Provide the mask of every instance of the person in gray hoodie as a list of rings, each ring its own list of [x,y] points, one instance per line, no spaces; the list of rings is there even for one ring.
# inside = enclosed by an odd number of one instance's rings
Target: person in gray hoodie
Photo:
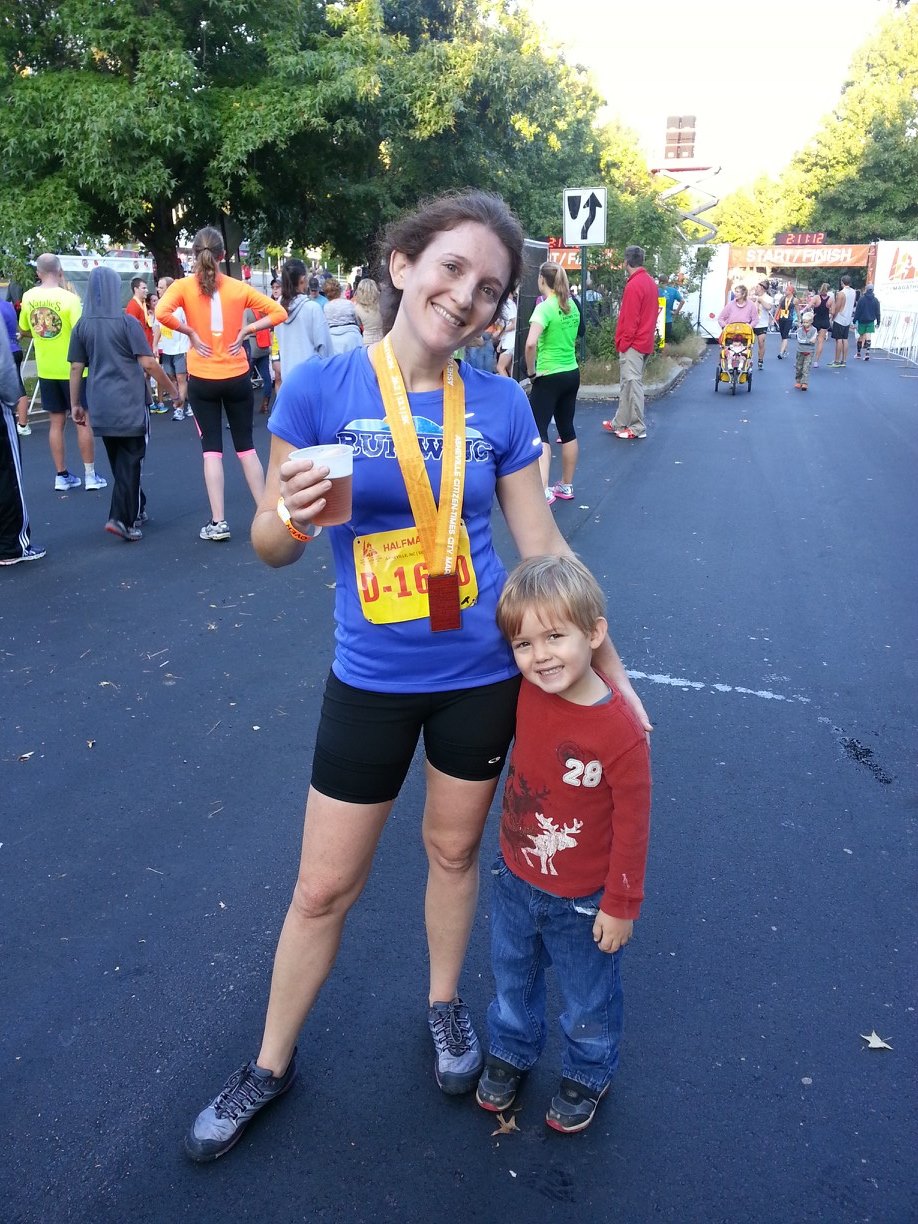
[[[86,394],[94,434],[102,437],[114,477],[109,518],[104,529],[130,543],[142,538],[140,525],[146,518],[144,493],[141,487],[141,472],[149,430],[149,389],[147,376],[153,377],[168,396],[178,397],[178,390],[157,361],[138,321],[121,310],[121,278],[111,268],[95,267],[90,274],[82,315],[71,333],[68,355],[71,366],[71,416],[78,427],[87,428],[86,411],[78,402],[83,369],[88,366]]]
[[[296,366],[314,357],[330,357],[333,352],[331,336],[322,306],[307,295],[308,276],[304,263],[298,259],[286,260],[282,270],[281,304],[287,311],[288,319],[275,328],[279,348],[282,383]]]
[[[46,551],[30,544],[30,524],[23,491],[20,436],[17,431],[17,414],[21,420],[27,411],[28,404],[11,349],[6,329],[0,325],[0,566],[11,566],[24,561],[40,560]]]

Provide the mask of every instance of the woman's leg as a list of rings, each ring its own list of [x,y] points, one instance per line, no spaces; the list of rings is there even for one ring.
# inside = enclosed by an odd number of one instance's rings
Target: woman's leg
[[[202,444],[204,479],[213,522],[221,522],[224,518],[224,480],[223,463],[221,382],[190,376],[188,380],[188,397]]]
[[[430,962],[430,1003],[451,1001],[457,996],[459,979],[476,910],[479,882],[478,851],[487,816],[497,785],[497,779],[471,782],[448,776],[426,763],[427,793],[423,822],[423,837],[429,865],[425,912]]]
[[[265,488],[264,470],[254,447],[253,432],[254,393],[248,374],[224,383],[223,403],[237,455],[255,504],[259,504]]]
[[[555,419],[561,443],[562,471],[561,481],[564,485],[573,486],[579,451],[574,422],[577,395],[579,390],[580,380],[579,370],[573,370],[558,376],[563,379],[562,388],[555,409]]]
[[[203,454],[203,464],[205,484],[210,508],[212,522],[222,522],[225,518],[224,479],[223,460],[222,452],[208,451]]]
[[[817,342],[814,357],[814,364],[818,364],[825,342],[827,333],[825,329],[819,329],[817,333]]]
[[[579,455],[579,442],[576,438],[566,443],[562,443],[561,451],[562,469],[562,484],[573,486],[575,472]]]
[[[530,396],[530,404],[542,441],[542,450],[539,461],[543,487],[549,488],[551,453],[548,430],[555,408],[556,397],[555,386],[557,375],[544,375],[533,380]]]
[[[334,962],[347,913],[360,894],[368,876],[376,847],[392,804],[351,804],[327,797],[311,788],[308,796],[298,878],[277,947],[263,1038],[257,1061],[259,1066],[281,1076],[288,1066],[300,1030]]]

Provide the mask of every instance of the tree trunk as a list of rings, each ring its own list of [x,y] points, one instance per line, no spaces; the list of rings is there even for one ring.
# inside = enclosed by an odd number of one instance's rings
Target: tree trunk
[[[173,219],[172,203],[167,199],[161,198],[153,202],[151,213],[143,226],[138,228],[138,234],[150,252],[155,262],[155,270],[157,278],[164,276],[181,277],[184,273],[177,251],[178,228]]]

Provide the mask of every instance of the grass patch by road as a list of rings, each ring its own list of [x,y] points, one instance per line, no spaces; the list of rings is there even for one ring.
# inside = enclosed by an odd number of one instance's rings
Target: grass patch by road
[[[699,359],[706,347],[704,339],[696,336],[691,336],[680,342],[667,345],[663,352],[651,354],[645,369],[644,380],[645,386],[653,386],[662,383],[670,376],[677,365],[684,363],[686,359],[693,363]],[[606,361],[599,359],[588,359],[581,367],[581,383],[585,385],[610,385],[619,383],[619,360]]]

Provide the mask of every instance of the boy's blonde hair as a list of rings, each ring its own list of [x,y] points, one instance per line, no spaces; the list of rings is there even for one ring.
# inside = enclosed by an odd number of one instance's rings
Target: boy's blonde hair
[[[496,617],[500,630],[509,641],[518,635],[525,614],[531,610],[542,620],[554,618],[571,622],[587,635],[592,634],[599,618],[605,616],[605,598],[595,578],[580,560],[572,556],[543,555],[531,558],[519,564],[509,577],[497,606]]]

